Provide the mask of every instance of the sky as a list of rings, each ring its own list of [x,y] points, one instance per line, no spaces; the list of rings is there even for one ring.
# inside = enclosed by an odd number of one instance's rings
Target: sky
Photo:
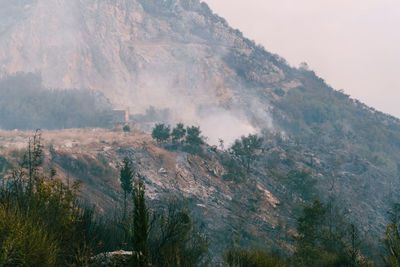
[[[331,86],[338,90],[343,89],[346,93],[379,110],[400,118],[400,0],[245,0],[204,0],[213,11],[226,19],[231,26],[243,32],[246,37],[262,45],[270,52],[278,54],[284,58],[293,66],[298,66],[303,61]]]

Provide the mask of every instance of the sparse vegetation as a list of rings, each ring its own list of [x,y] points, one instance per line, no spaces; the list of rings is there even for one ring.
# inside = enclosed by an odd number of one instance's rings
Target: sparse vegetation
[[[117,217],[111,220],[99,220],[92,209],[81,206],[78,196],[80,181],[75,181],[71,187],[64,184],[56,177],[56,172],[52,170],[52,178],[48,178],[43,174],[42,165],[42,148],[40,135],[38,131],[29,145],[25,159],[25,163],[13,171],[12,176],[0,189],[0,266],[76,266],[93,266],[93,254],[119,249],[125,246],[126,235],[130,236],[131,243],[126,247],[133,250],[131,264],[138,266],[147,266],[153,262],[160,266],[196,266],[202,261],[207,250],[207,243],[202,235],[196,229],[189,215],[189,211],[170,202],[167,212],[155,213],[150,213],[146,205],[144,179],[138,172],[132,196],[133,200],[132,224],[126,224]],[[131,190],[132,170],[128,159],[124,160],[125,165],[121,172],[121,176],[124,189]],[[131,225],[130,231],[122,230]],[[150,214],[154,214],[154,219],[150,220]],[[125,262],[122,257],[119,262]],[[151,243],[153,248],[148,248]]]
[[[81,205],[79,201],[79,182],[68,186],[57,179],[57,173],[53,170],[50,179],[44,175],[42,166],[43,156],[40,131],[31,140],[20,167],[14,171],[0,193],[0,259],[10,265],[27,265],[45,261],[48,266],[71,264],[89,266],[93,255],[123,248],[133,252],[131,262],[140,266],[201,266],[207,263],[207,249],[209,244],[204,234],[190,216],[190,210],[176,200],[168,201],[156,209],[150,209],[146,203],[144,176],[137,174],[133,193],[129,195],[133,172],[130,162],[126,157],[120,176],[131,179],[121,179],[123,188],[127,188],[127,198],[132,196],[133,204],[128,217],[121,214],[113,218],[101,219],[96,212]],[[248,248],[236,246],[226,251],[222,258],[228,266],[368,266],[368,262],[361,250],[362,238],[354,224],[347,223],[346,213],[331,201],[325,203],[317,200],[312,202],[318,195],[314,193],[315,181],[308,171],[291,171],[283,178],[291,189],[302,197],[304,207],[297,219],[297,230],[291,241],[295,250],[293,254],[287,251],[260,247]],[[397,206],[391,211],[391,221],[382,241],[386,248],[385,260],[388,266],[397,266],[398,234],[397,226],[399,215]],[[236,162],[236,166],[243,171],[245,167]],[[231,154],[218,151],[228,158]],[[21,151],[12,155],[21,156]],[[251,182],[243,179],[243,183]],[[125,261],[122,257],[119,262]],[[252,178],[246,174],[247,179]]]
[[[49,266],[72,264],[82,264],[89,260],[90,255],[94,250],[97,239],[93,231],[95,226],[91,212],[87,209],[80,207],[77,197],[80,182],[76,182],[70,187],[66,186],[56,178],[49,178],[41,174],[40,170],[42,153],[40,135],[36,134],[29,146],[26,156],[26,164],[13,171],[12,176],[5,185],[1,187],[0,195],[1,219],[2,231],[12,230],[0,238],[0,247],[4,262],[8,262],[14,266],[28,266],[39,265],[40,261],[47,262]]]

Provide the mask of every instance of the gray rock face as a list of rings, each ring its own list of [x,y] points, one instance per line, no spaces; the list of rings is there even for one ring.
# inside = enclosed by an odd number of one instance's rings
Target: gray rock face
[[[266,88],[278,86],[288,80],[282,67],[288,68],[280,59],[258,48],[238,31],[231,29],[223,19],[213,14],[205,3],[198,1],[119,0],[115,1],[98,0],[94,1],[65,0],[7,1],[2,0],[2,11],[9,16],[0,16],[0,72],[2,76],[18,72],[40,72],[46,86],[54,88],[88,88],[101,91],[117,106],[129,107],[132,113],[142,112],[151,105],[160,108],[170,108],[172,122],[179,121],[200,124],[215,144],[219,133],[210,133],[213,126],[204,125],[206,120],[226,121],[238,119],[226,127],[239,126],[236,136],[265,127],[271,127],[272,121],[268,113],[268,96],[259,104],[259,98],[247,90],[250,87]],[[252,122],[255,117],[258,122],[257,126]],[[213,115],[208,114],[211,108]]]

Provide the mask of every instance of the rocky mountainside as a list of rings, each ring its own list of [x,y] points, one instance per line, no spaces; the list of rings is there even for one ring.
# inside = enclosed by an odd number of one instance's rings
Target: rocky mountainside
[[[3,1],[1,5],[6,7],[2,12],[7,15],[0,18],[0,70],[3,75],[19,72],[40,72],[45,86],[53,88],[88,88],[102,91],[116,106],[129,107],[133,113],[142,112],[151,105],[158,108],[170,108],[172,121],[196,122],[202,124],[204,131],[216,141],[219,136],[212,131],[216,121],[227,121],[225,126],[238,129],[233,131],[239,135],[255,128],[270,127],[272,122],[267,112],[268,108],[267,97],[260,101],[253,90],[246,90],[250,85],[262,88],[265,94],[271,95],[270,89],[278,87],[287,90],[300,84],[291,76],[291,69],[278,57],[266,52],[242,36],[240,32],[229,27],[225,20],[213,14],[206,4],[195,1],[142,1],[136,0],[102,1],[58,1],[48,0],[26,1]],[[257,127],[252,123],[251,119],[257,119]]]
[[[18,72],[39,72],[46,87],[57,88],[87,88],[101,91],[116,107],[129,107],[133,114],[142,113],[151,106],[161,110],[167,109],[166,123],[182,121],[186,124],[198,124],[213,145],[222,137],[228,144],[244,133],[257,132],[264,137],[263,151],[247,180],[225,181],[222,176],[226,170],[223,160],[224,152],[209,150],[204,158],[189,155],[183,152],[172,152],[156,145],[145,135],[131,138],[112,133],[107,137],[96,136],[96,145],[80,149],[83,140],[74,145],[75,136],[69,144],[54,143],[54,150],[50,157],[65,175],[85,180],[87,197],[105,209],[120,199],[115,176],[117,162],[126,155],[132,158],[148,177],[149,196],[154,199],[165,197],[173,191],[193,200],[192,207],[199,218],[205,218],[207,228],[218,243],[223,243],[244,217],[245,238],[250,243],[267,238],[271,244],[278,240],[287,241],[286,234],[292,232],[299,207],[306,201],[307,184],[292,178],[291,172],[308,169],[316,182],[315,193],[322,199],[333,197],[340,200],[347,209],[350,220],[355,222],[363,232],[368,234],[375,247],[387,221],[387,211],[393,203],[399,201],[400,153],[400,120],[379,112],[332,88],[307,68],[292,68],[281,58],[268,52],[230,27],[225,20],[212,13],[206,4],[196,0],[98,0],[92,1],[70,0],[0,0],[0,70],[2,76]],[[77,165],[88,171],[73,174]],[[93,134],[88,131],[80,134],[90,140]],[[13,141],[11,137],[5,140],[2,148]],[[100,170],[90,170],[91,166],[97,166]],[[17,134],[2,132],[3,136]]]
[[[127,133],[96,128],[74,129],[43,132],[44,160],[43,173],[50,175],[51,170],[55,170],[60,178],[67,184],[71,184],[78,179],[83,181],[80,197],[90,205],[95,205],[96,209],[107,218],[113,216],[122,210],[123,194],[119,179],[119,171],[123,159],[127,157],[132,160],[134,169],[146,177],[146,195],[155,209],[172,198],[184,199],[187,206],[192,212],[192,216],[199,225],[203,225],[211,243],[210,250],[212,256],[218,260],[231,241],[239,233],[245,233],[245,243],[268,241],[272,245],[280,239],[285,240],[285,232],[278,229],[290,211],[289,207],[274,196],[262,181],[229,181],[223,178],[227,171],[225,166],[223,153],[214,150],[209,147],[202,156],[194,155],[161,147],[148,135],[138,130]],[[27,131],[0,131],[0,174],[8,178],[7,171],[19,164],[28,139],[33,132]],[[278,188],[272,187],[274,191]]]

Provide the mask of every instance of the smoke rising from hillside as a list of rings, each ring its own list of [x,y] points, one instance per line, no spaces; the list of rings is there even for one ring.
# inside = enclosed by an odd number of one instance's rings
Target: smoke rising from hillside
[[[212,90],[212,88],[207,88],[205,84],[195,90],[184,88],[185,84],[179,84],[176,80],[176,72],[169,67],[168,76],[165,71],[151,72],[141,72],[137,80],[139,85],[131,92],[127,102],[121,104],[129,104],[131,112],[136,113],[143,113],[150,107],[160,110],[167,110],[168,112],[166,121],[160,122],[171,124],[171,127],[180,122],[186,125],[192,125],[199,126],[208,143],[216,146],[221,138],[227,144],[231,144],[236,139],[243,135],[251,133],[257,133],[258,129],[254,127],[245,114],[239,107],[230,109],[224,108],[218,104],[218,98]],[[257,102],[253,107],[261,107]]]
[[[183,10],[182,1],[176,1],[173,7],[163,7],[164,14],[161,18],[154,9],[160,8],[153,3],[134,0],[122,0],[117,2],[65,0],[58,1],[46,0],[24,1],[21,5],[9,0],[9,11],[20,10],[15,16],[20,18],[9,22],[10,26],[0,37],[0,66],[3,74],[12,74],[18,72],[41,72],[45,88],[88,88],[101,91],[118,108],[128,107],[133,114],[144,113],[151,105],[157,109],[169,109],[168,123],[172,125],[179,122],[189,125],[199,125],[210,144],[217,144],[220,137],[227,143],[231,143],[242,135],[258,132],[256,125],[271,126],[271,120],[264,106],[254,100],[240,101],[246,97],[245,88],[239,96],[236,73],[222,60],[231,49],[237,33],[229,32],[222,23],[214,25],[208,14]],[[214,38],[219,42],[216,46]],[[146,9],[142,6],[149,4]]]

